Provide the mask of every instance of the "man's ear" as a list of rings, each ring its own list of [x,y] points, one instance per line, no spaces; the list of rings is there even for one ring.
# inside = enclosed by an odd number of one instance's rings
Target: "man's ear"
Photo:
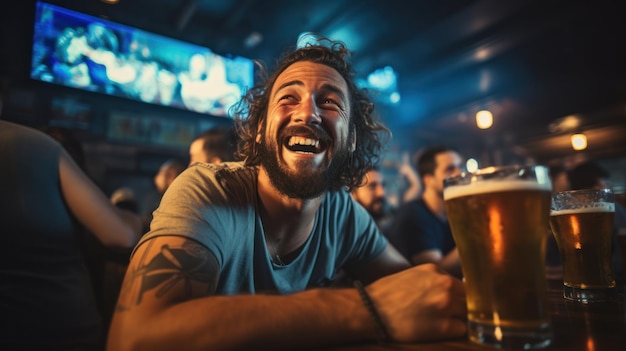
[[[430,174],[426,174],[421,177],[421,180],[424,188],[428,187],[432,181],[432,180],[434,177],[435,176]]]

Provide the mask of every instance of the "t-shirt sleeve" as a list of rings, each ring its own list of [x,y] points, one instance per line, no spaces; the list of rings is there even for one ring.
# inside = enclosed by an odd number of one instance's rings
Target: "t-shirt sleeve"
[[[186,170],[175,179],[162,198],[159,207],[154,211],[149,233],[144,236],[138,246],[150,238],[166,235],[181,236],[195,240],[204,245],[215,255],[221,268],[224,260],[237,245],[232,233],[249,232],[254,229],[249,228],[255,221],[246,220],[249,215],[251,206],[249,193],[250,189],[233,190],[236,186],[242,184],[231,179],[237,176],[237,172],[224,171],[220,173],[212,172],[202,168],[207,165],[197,165]]]

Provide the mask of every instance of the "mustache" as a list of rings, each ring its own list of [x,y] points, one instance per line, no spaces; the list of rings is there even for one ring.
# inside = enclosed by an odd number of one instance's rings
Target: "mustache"
[[[322,143],[328,145],[332,144],[332,138],[330,134],[324,128],[307,125],[297,125],[295,126],[289,126],[282,130],[279,136],[280,140],[284,140],[292,136],[296,135],[318,140]]]

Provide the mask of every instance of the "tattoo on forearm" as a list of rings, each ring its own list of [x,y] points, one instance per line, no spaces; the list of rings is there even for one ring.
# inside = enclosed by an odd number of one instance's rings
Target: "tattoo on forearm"
[[[181,247],[172,247],[166,244],[161,246],[160,251],[148,261],[146,254],[151,251],[155,240],[151,240],[145,250],[137,265],[130,267],[123,285],[120,296],[126,297],[125,301],[119,300],[116,310],[123,310],[132,306],[140,304],[144,295],[147,291],[156,289],[155,296],[160,299],[173,289],[182,291],[180,299],[185,300],[194,296],[194,287],[202,286],[210,289],[211,278],[209,274],[212,266],[208,256],[208,250],[203,246],[191,240],[186,240]]]

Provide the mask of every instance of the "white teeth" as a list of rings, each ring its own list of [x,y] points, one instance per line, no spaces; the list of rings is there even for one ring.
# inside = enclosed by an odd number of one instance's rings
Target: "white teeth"
[[[294,136],[289,139],[288,145],[291,146],[298,144],[298,145],[302,145],[313,146],[319,150],[320,144],[319,140],[318,140],[307,138],[296,136]]]

